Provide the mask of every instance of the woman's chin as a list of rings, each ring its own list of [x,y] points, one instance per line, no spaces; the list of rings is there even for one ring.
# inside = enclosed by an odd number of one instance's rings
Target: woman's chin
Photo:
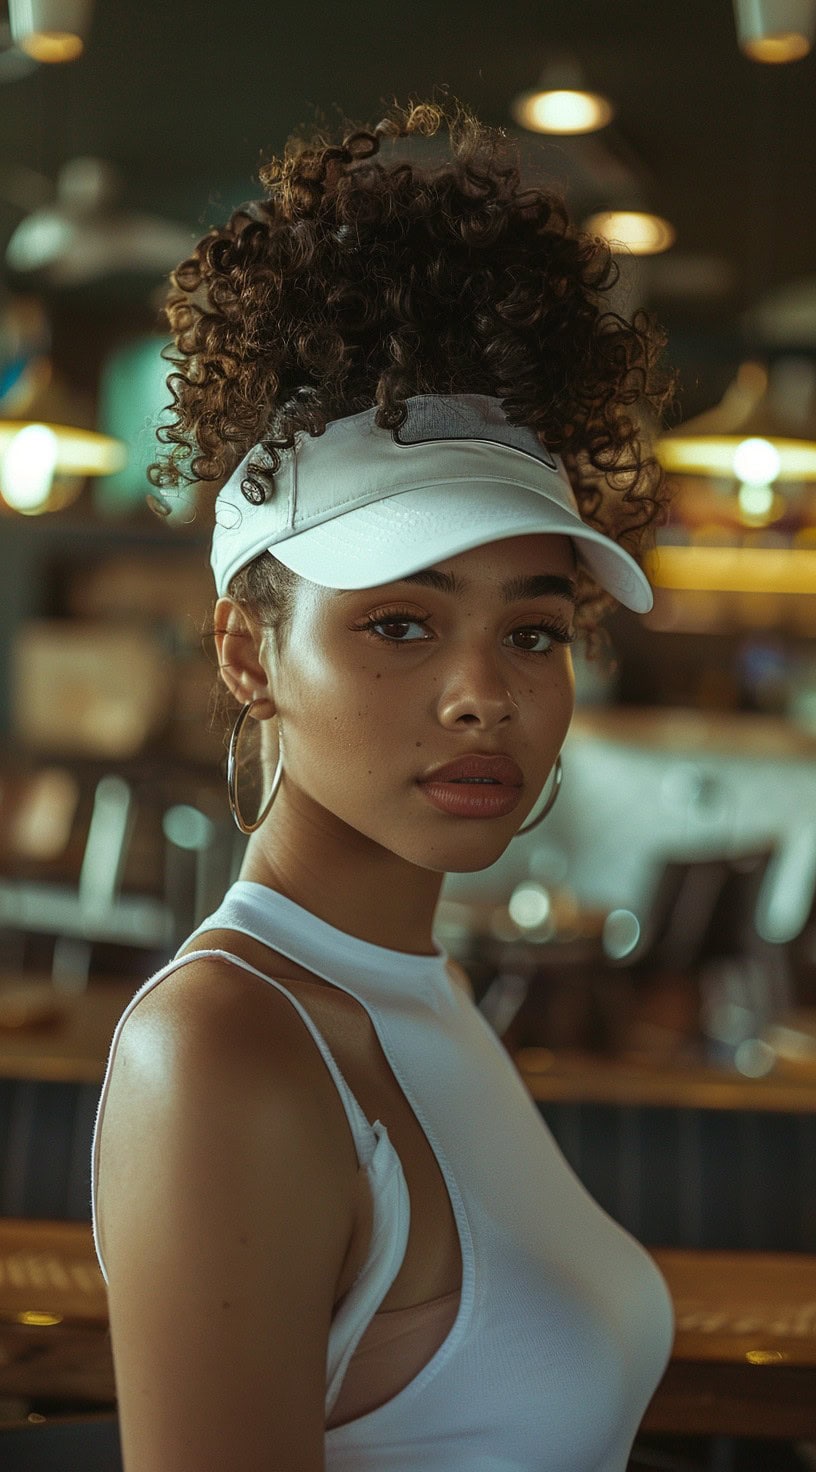
[[[496,834],[486,837],[458,840],[435,846],[433,853],[427,853],[412,860],[421,867],[440,873],[473,873],[489,868],[502,857],[515,834],[511,832],[501,841]]]

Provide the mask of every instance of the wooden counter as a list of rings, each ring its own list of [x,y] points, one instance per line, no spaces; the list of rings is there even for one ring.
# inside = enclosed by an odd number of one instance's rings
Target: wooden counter
[[[669,1286],[676,1311],[676,1333],[671,1360],[640,1426],[643,1431],[698,1435],[724,1435],[778,1438],[812,1438],[816,1433],[816,1256],[802,1254],[730,1253],[660,1249],[651,1252]]]
[[[756,1436],[786,1438],[816,1436],[816,1255],[702,1252],[661,1249],[651,1253],[668,1282],[675,1309],[676,1333],[671,1360],[642,1422],[642,1430],[668,1434]],[[115,1387],[108,1324],[106,1288],[95,1257],[91,1228],[83,1224],[18,1221],[0,1219],[0,1395],[115,1403]]]
[[[517,1050],[512,1056],[521,1076],[536,1101],[608,1104],[627,1106],[665,1106],[679,1109],[754,1110],[812,1114],[816,1109],[816,1068],[813,1064],[787,1068],[754,1079],[712,1065],[666,1060],[640,1061],[624,1058],[611,1058],[579,1051],[527,1047]]]
[[[47,1081],[102,1082],[113,1032],[129,1001],[142,983],[117,980],[95,983],[79,994],[55,990],[48,979],[34,977],[23,984],[0,980],[0,1077]]]

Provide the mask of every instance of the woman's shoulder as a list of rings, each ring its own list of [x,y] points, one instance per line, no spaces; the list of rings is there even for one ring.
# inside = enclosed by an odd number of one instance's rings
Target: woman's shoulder
[[[118,1135],[118,1125],[128,1134],[134,1116],[153,1106],[165,1112],[168,1120],[187,1121],[193,1116],[206,1118],[213,1098],[230,1101],[231,1113],[261,1129],[265,1120],[274,1134],[277,1120],[284,1120],[292,1142],[299,1139],[318,1176],[326,1169],[331,1180],[321,1182],[336,1202],[341,1223],[351,1218],[359,1162],[341,1099],[316,1043],[291,1001],[276,988],[222,956],[195,955],[183,965],[174,968],[142,996],[124,1022],[111,1063],[105,1125],[108,1143]],[[220,948],[217,931],[209,933],[189,950]],[[245,948],[230,932],[230,951],[238,956]],[[321,1150],[314,1149],[315,1139],[322,1140]]]
[[[204,1054],[206,1061],[238,1069],[251,1068],[254,1060],[261,1072],[268,1075],[272,1069],[280,1076],[308,1077],[311,1084],[325,1078],[325,1068],[313,1041],[290,999],[268,980],[280,979],[284,986],[306,980],[321,981],[295,963],[249,936],[229,930],[212,930],[185,944],[173,959],[185,963],[170,968],[157,984],[146,991],[124,1024],[131,1046],[173,1048],[178,1056]]]

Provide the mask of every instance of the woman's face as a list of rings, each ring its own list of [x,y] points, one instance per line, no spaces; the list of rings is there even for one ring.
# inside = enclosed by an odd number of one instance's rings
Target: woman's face
[[[329,843],[341,824],[413,864],[440,872],[481,870],[497,860],[536,804],[565,738],[574,708],[574,677],[569,642],[574,633],[574,552],[567,536],[534,534],[509,538],[441,560],[423,573],[371,589],[339,592],[301,579],[285,648],[278,653],[271,633],[262,637],[261,656],[279,718],[283,747],[285,804],[323,826]],[[429,771],[471,753],[509,756],[522,772],[519,800],[513,811],[491,816],[464,816],[440,810],[420,784]],[[468,795],[496,789],[469,786],[455,789]]]

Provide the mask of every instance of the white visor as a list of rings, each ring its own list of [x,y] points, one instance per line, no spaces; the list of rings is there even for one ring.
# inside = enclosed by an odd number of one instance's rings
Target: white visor
[[[595,582],[629,609],[642,614],[653,606],[652,586],[633,557],[621,546],[583,521],[562,460],[541,444],[533,428],[508,424],[500,399],[478,394],[414,396],[408,399],[406,423],[393,432],[375,425],[376,407],[330,422],[321,436],[297,431],[294,450],[280,451],[281,461],[269,499],[259,506],[247,500],[241,489],[253,465],[270,469],[259,484],[271,481],[271,462],[261,446],[249,451],[217,496],[211,560],[219,597],[226,594],[234,574],[267,550],[297,574],[326,588],[349,589],[374,587],[397,580],[464,551],[508,537],[534,533],[567,534]]]

